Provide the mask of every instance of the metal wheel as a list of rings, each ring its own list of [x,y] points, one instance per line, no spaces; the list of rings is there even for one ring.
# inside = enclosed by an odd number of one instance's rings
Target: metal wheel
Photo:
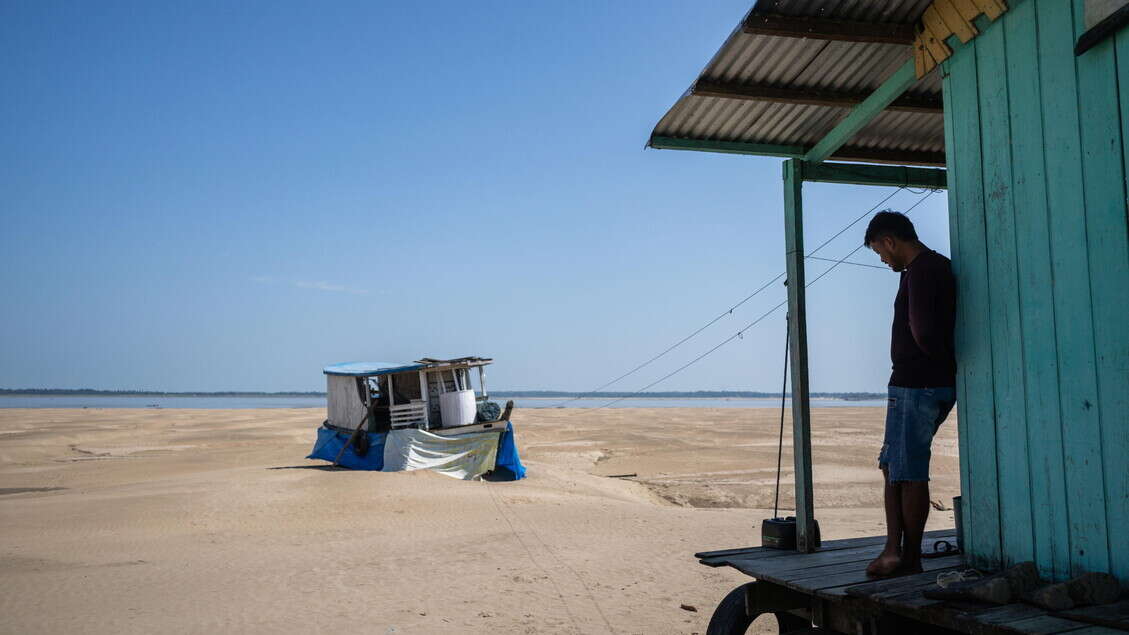
[[[707,628],[706,635],[744,635],[755,619],[763,614],[772,613],[777,620],[779,631],[782,635],[798,635],[806,633],[828,632],[813,627],[809,619],[792,614],[787,609],[802,608],[805,603],[791,591],[763,582],[751,582],[738,587],[725,596],[715,609]]]
[[[786,612],[773,613],[777,620],[780,635],[797,634],[815,632],[812,625],[809,620],[804,619]]]
[[[744,635],[753,621],[753,617],[748,615],[746,598],[747,594],[747,587],[755,583],[749,583],[738,587],[727,594],[714,610],[707,628],[706,635]]]

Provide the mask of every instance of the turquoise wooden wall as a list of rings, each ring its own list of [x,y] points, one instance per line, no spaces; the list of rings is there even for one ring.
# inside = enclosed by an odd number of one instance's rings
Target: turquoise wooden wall
[[[1129,27],[1077,58],[1072,47],[1083,30],[1083,0],[1009,0],[1010,10],[995,22],[979,22],[980,36],[964,46],[951,39],[955,54],[942,65],[952,258],[958,285],[958,409],[966,549],[973,563],[988,569],[1034,559],[1045,576],[1061,580],[1086,570],[1113,572],[1129,586],[1129,236],[1127,213],[1129,138]]]

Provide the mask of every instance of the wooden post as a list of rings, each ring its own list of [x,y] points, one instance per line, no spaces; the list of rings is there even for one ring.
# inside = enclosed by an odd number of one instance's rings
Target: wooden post
[[[797,531],[797,552],[812,552],[816,550],[812,493],[810,417],[806,331],[805,285],[802,208],[803,160],[793,159],[784,162],[784,196],[787,275],[791,373]]]
[[[430,401],[428,391],[428,386],[426,376],[426,371],[419,371],[419,381],[421,400],[424,404],[423,421],[423,429],[428,430],[430,429]]]

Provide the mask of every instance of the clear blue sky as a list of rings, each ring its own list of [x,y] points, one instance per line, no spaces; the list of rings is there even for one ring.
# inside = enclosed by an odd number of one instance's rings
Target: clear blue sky
[[[491,388],[587,390],[612,378],[692,331],[778,273],[784,266],[780,159],[643,149],[651,128],[684,91],[745,12],[751,0],[707,2],[304,2],[70,2],[0,1],[0,153],[0,289],[0,387],[74,387],[185,390],[315,390],[325,387],[320,369],[329,362],[475,354],[493,356]],[[888,374],[889,320],[898,277],[892,272],[842,266],[808,290],[812,390],[883,390]],[[655,389],[778,389],[783,351],[783,311]],[[808,186],[807,243],[816,245],[890,192],[880,188]],[[778,284],[681,348],[612,389],[637,389],[706,350],[785,297]],[[932,198],[913,213],[924,242],[949,254],[944,194]],[[861,242],[862,223],[819,254],[839,258]],[[905,208],[919,197],[903,191],[889,205]],[[861,250],[854,259],[880,265],[872,253]],[[809,279],[829,264],[809,262]]]

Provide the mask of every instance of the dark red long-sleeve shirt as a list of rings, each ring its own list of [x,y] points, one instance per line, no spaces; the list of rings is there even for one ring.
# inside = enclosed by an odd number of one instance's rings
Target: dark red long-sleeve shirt
[[[899,290],[895,300],[891,344],[892,374],[889,382],[891,386],[917,388],[954,386],[956,366],[953,343],[953,332],[955,321],[955,283],[949,258],[927,249],[917,255],[901,275]]]

